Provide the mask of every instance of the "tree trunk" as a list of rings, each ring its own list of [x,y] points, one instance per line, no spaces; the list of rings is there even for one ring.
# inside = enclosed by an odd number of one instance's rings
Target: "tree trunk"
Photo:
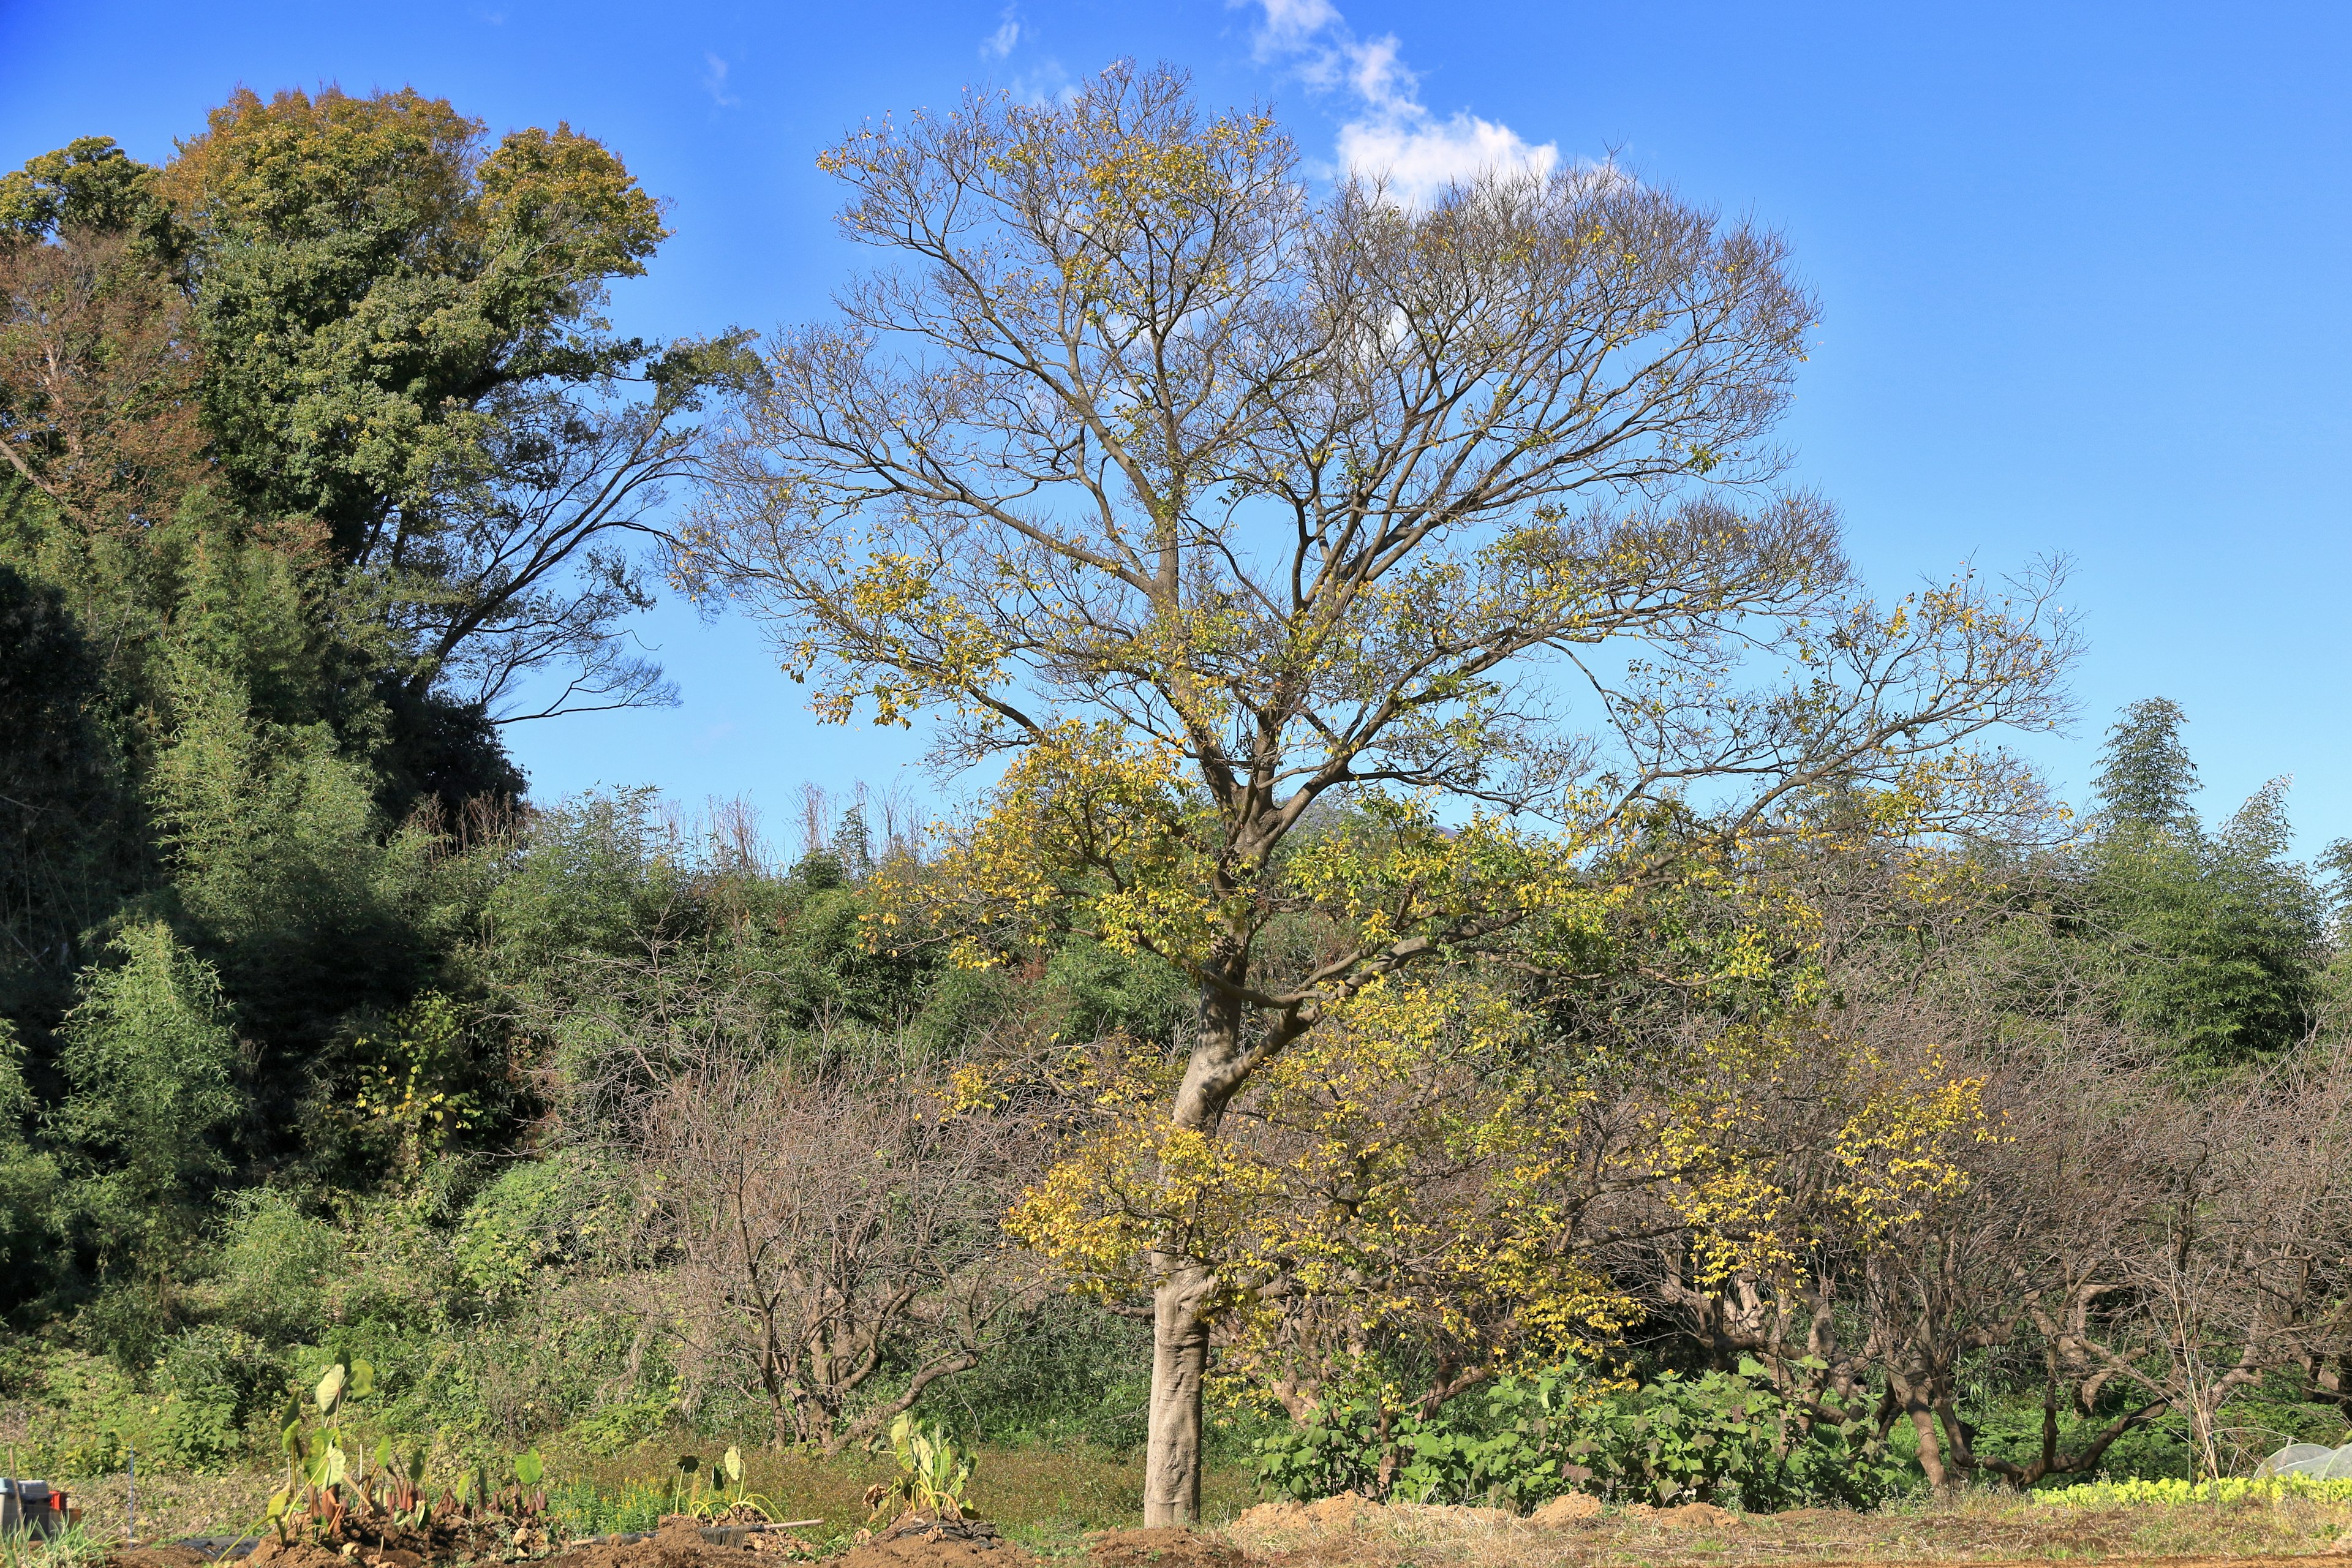
[[[1170,1260],[1154,1295],[1154,1348],[1144,1489],[1144,1527],[1189,1526],[1200,1521],[1202,1398],[1209,1343],[1209,1328],[1202,1308],[1213,1286],[1213,1275],[1194,1260]]]
[[[1932,1490],[1939,1495],[1949,1489],[1955,1479],[1943,1460],[1942,1446],[1937,1426],[1936,1405],[1929,1388],[1915,1383],[1890,1366],[1887,1378],[1887,1398],[1908,1415],[1917,1438],[1917,1461]]]
[[[1151,1256],[1154,1289],[1154,1356],[1149,1415],[1144,1499],[1144,1527],[1189,1526],[1200,1521],[1202,1397],[1209,1345],[1208,1310],[1218,1282],[1213,1267],[1198,1258],[1166,1250]],[[1243,1005],[1232,991],[1204,985],[1201,996],[1198,1030],[1185,1076],[1172,1106],[1171,1120],[1177,1126],[1213,1135],[1245,1069],[1241,1042]],[[1228,964],[1238,975],[1246,966],[1235,957]]]

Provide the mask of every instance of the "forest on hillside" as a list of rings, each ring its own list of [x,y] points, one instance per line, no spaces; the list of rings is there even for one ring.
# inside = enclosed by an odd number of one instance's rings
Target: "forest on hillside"
[[[10,1441],[60,1474],[273,1459],[289,1393],[364,1360],[382,1390],[371,1418],[458,1463],[561,1436],[593,1454],[677,1430],[837,1455],[911,1411],[965,1438],[1145,1450],[1148,1521],[1196,1517],[1203,1463],[1245,1458],[1274,1491],[1538,1501],[1564,1491],[1865,1504],[1910,1488],[2233,1473],[2291,1439],[2339,1440],[2352,1399],[2352,851],[2296,860],[2284,782],[2203,816],[2188,714],[2154,694],[2118,715],[2074,715],[2057,576],[1962,577],[1889,598],[1857,579],[1829,502],[1790,483],[1772,434],[1818,310],[1776,238],[1606,169],[1486,179],[1415,210],[1357,184],[1311,190],[1278,124],[1198,105],[1179,75],[1120,66],[1046,108],[987,99],[851,135],[820,160],[845,186],[842,233],[877,256],[822,323],[656,343],[614,331],[607,289],[656,264],[667,218],[613,150],[567,125],[503,133],[422,92],[235,94],[154,167],[91,135],[0,179],[0,1383]],[[538,798],[503,737],[673,695],[628,628],[658,591],[760,620],[823,718],[929,725],[961,806],[805,790],[790,822],[633,791]],[[2062,804],[2005,743],[2071,721],[2105,732],[2095,796]],[[1671,1474],[1634,1428],[1664,1411],[1712,1437]]]

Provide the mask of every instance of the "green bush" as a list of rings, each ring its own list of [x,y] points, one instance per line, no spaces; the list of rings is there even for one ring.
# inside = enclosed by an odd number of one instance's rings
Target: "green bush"
[[[587,1452],[601,1457],[611,1457],[666,1427],[677,1413],[677,1402],[667,1392],[656,1392],[609,1404],[574,1423],[569,1431]]]
[[[613,1198],[614,1174],[586,1158],[565,1152],[549,1159],[515,1164],[492,1183],[468,1206],[454,1237],[453,1253],[457,1271],[467,1285],[491,1303],[510,1303],[533,1290],[541,1270],[579,1260],[603,1240],[613,1241],[625,1216]]]
[[[1116,1453],[1141,1447],[1145,1440],[1151,1330],[1085,1298],[1055,1294],[1023,1313],[1005,1337],[974,1369],[933,1386],[918,1413],[943,1422],[961,1440],[1004,1444],[1082,1442]]]
[[[226,1195],[227,1214],[212,1279],[205,1294],[217,1321],[276,1343],[301,1342],[315,1338],[327,1324],[329,1289],[341,1274],[346,1254],[344,1237],[332,1225],[307,1212],[298,1194],[280,1188],[252,1188]]]
[[[604,1491],[591,1482],[574,1481],[549,1489],[550,1511],[562,1522],[568,1533],[574,1536],[648,1531],[657,1529],[663,1518],[677,1510],[678,1500],[675,1487],[633,1482],[617,1494]]]
[[[1669,1372],[1630,1392],[1611,1394],[1576,1414],[1565,1473],[1581,1485],[1617,1496],[1662,1504],[1680,1500],[1731,1501],[1759,1511],[1819,1504],[1868,1508],[1908,1486],[1912,1471],[1860,1420],[1840,1428],[1817,1424],[1807,1432],[1753,1362],[1743,1362],[1739,1373],[1709,1372],[1691,1380]]]
[[[283,1400],[291,1378],[290,1358],[252,1336],[226,1327],[210,1325],[186,1330],[171,1342],[157,1369],[155,1382],[163,1394],[150,1440],[153,1458],[168,1468],[194,1470],[216,1468],[245,1456],[248,1448],[247,1430],[257,1416],[274,1410]]]
[[[1260,1439],[1256,1446],[1259,1479],[1274,1494],[1304,1500],[1350,1489],[1379,1496],[1383,1461],[1389,1463],[1388,1494],[1409,1501],[1482,1503],[1524,1510],[1572,1489],[1651,1503],[1704,1500],[1763,1510],[1813,1504],[1870,1507],[1911,1485],[1916,1473],[1862,1425],[1805,1431],[1752,1362],[1735,1373],[1711,1372],[1691,1380],[1669,1372],[1633,1390],[1600,1391],[1573,1365],[1489,1385],[1481,1414],[1458,1399],[1432,1419],[1394,1414],[1386,1445],[1379,1437],[1378,1409],[1363,1400],[1337,1403],[1290,1431]]]

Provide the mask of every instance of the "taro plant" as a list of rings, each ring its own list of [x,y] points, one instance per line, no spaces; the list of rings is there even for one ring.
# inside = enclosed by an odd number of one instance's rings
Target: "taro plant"
[[[537,1521],[548,1512],[548,1500],[543,1485],[545,1475],[544,1460],[535,1448],[517,1457],[511,1464],[516,1484],[494,1494],[485,1485],[482,1493],[490,1510],[518,1522]]]
[[[299,1501],[323,1535],[337,1533],[352,1501],[345,1488],[350,1464],[343,1419],[352,1407],[373,1393],[373,1370],[368,1363],[336,1363],[320,1380],[313,1392],[320,1426],[314,1432],[308,1429],[299,1397],[289,1401],[281,1434],[281,1447],[287,1460],[286,1482],[270,1499],[266,1518],[285,1542]]]
[[[269,1500],[264,1522],[287,1544],[299,1524],[320,1541],[430,1529],[436,1520],[467,1528],[488,1525],[507,1534],[518,1544],[537,1544],[530,1537],[548,1535],[543,1458],[533,1449],[512,1461],[513,1483],[496,1487],[486,1466],[478,1466],[469,1482],[432,1500],[425,1486],[426,1451],[421,1445],[402,1460],[388,1436],[375,1445],[372,1476],[362,1459],[355,1475],[344,1421],[355,1404],[373,1393],[373,1373],[366,1362],[356,1362],[330,1368],[312,1391],[319,1419],[315,1431],[305,1419],[299,1397],[290,1400],[281,1435],[287,1467],[285,1483]]]
[[[936,1422],[919,1422],[908,1413],[900,1413],[888,1429],[887,1442],[899,1468],[896,1479],[869,1488],[864,1499],[874,1519],[912,1512],[929,1512],[941,1520],[961,1520],[967,1516],[966,1493],[972,1469],[972,1459],[955,1446]]]
[[[706,1466],[699,1455],[681,1455],[677,1461],[677,1477],[673,1482],[673,1511],[713,1519],[748,1512],[771,1520],[774,1517],[770,1499],[750,1492],[745,1482],[743,1456],[739,1447],[731,1445],[718,1459]]]

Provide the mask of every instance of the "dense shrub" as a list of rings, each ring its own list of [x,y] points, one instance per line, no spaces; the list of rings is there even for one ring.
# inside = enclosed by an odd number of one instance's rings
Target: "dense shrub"
[[[253,1336],[233,1329],[205,1324],[184,1331],[173,1339],[158,1366],[155,1382],[163,1395],[149,1453],[167,1466],[188,1469],[215,1469],[245,1455],[249,1426],[285,1402],[292,1358]]]
[[[1417,1501],[1484,1503],[1524,1509],[1574,1489],[1655,1505],[1697,1500],[1763,1510],[1813,1504],[1872,1505],[1911,1485],[1916,1472],[1859,1424],[1851,1428],[1804,1427],[1751,1363],[1738,1373],[1710,1372],[1687,1380],[1669,1371],[1635,1388],[1611,1388],[1572,1366],[1492,1384],[1479,1411],[1459,1398],[1431,1418],[1393,1413],[1383,1442],[1376,1407],[1362,1399],[1333,1405],[1296,1428],[1256,1443],[1260,1479],[1277,1495],[1304,1499],[1351,1489]]]

